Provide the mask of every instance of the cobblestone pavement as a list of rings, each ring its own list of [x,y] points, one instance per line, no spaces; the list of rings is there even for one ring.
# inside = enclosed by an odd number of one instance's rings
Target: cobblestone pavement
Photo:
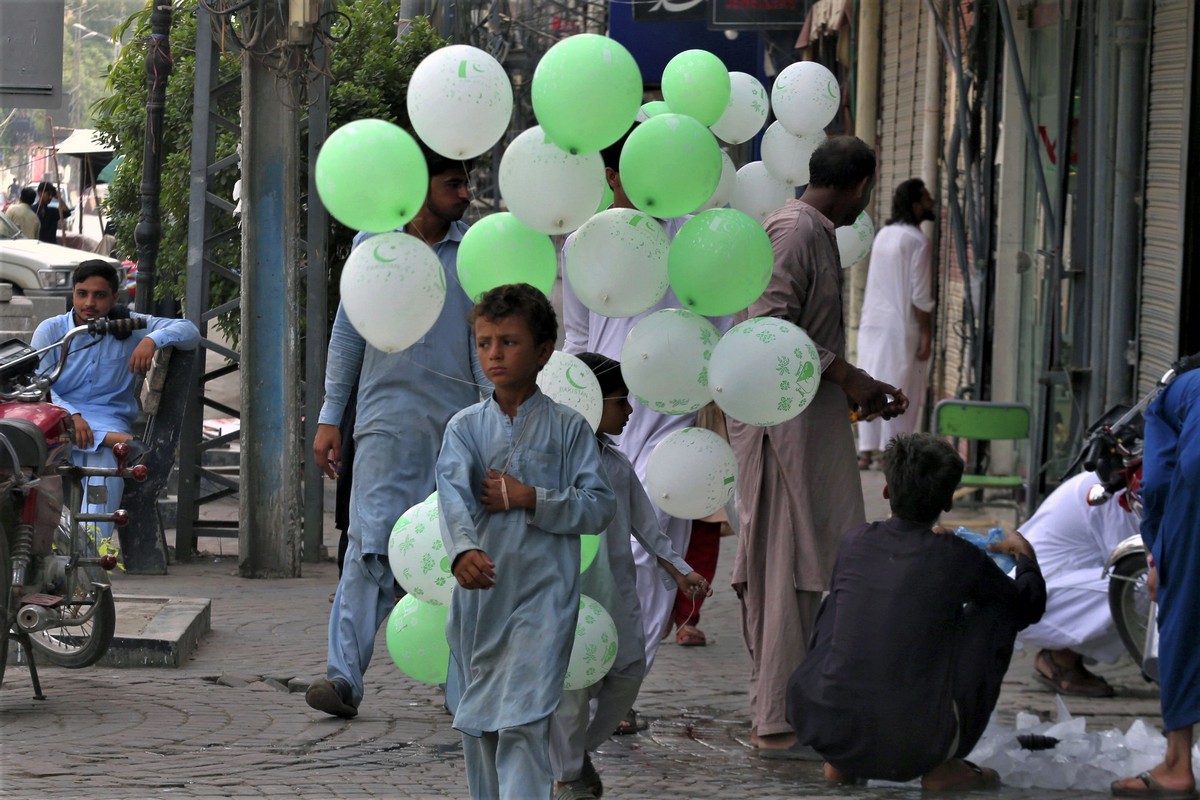
[[[117,576],[116,594],[212,598],[212,629],[182,668],[40,669],[46,701],[34,701],[25,668],[10,664],[0,695],[0,793],[9,796],[95,798],[218,797],[381,798],[454,798],[467,796],[460,743],[436,687],[411,682],[392,665],[380,636],[359,717],[351,721],[336,720],[307,708],[301,693],[311,679],[324,674],[325,630],[337,570],[332,563],[305,564],[303,579],[251,580],[238,577],[236,556],[212,557],[172,566],[168,576]],[[735,540],[724,539],[715,596],[704,605],[702,625],[710,641],[706,648],[682,648],[667,640],[639,699],[638,710],[649,727],[639,735],[612,738],[594,756],[610,798],[909,798],[921,796],[915,789],[830,788],[821,781],[818,763],[762,761],[749,746],[745,656],[738,628],[736,599],[727,587]],[[1157,695],[1127,662],[1101,670],[1118,688],[1118,698],[1070,702],[1071,712],[1091,717],[1091,726],[1126,728],[1136,716],[1159,722]],[[1029,655],[1017,653],[998,710],[1010,725],[1017,709],[1052,715],[1055,697],[1033,684]],[[869,515],[885,514],[878,500],[882,477],[863,473]],[[1082,794],[1004,789],[999,797],[1065,798]],[[291,692],[272,686],[265,678],[275,679]]]

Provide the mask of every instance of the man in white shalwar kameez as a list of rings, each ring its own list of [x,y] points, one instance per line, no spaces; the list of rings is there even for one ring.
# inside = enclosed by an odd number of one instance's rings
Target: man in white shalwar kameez
[[[1109,579],[1101,574],[1109,556],[1123,540],[1139,533],[1139,517],[1124,507],[1120,495],[1099,506],[1088,506],[1087,492],[1101,480],[1094,472],[1079,473],[1060,485],[1019,529],[1036,550],[1049,593],[1045,613],[1040,621],[1019,632],[1017,639],[1023,646],[1040,648],[1035,660],[1036,677],[1057,693],[1081,696],[1111,696],[1114,690],[1104,679],[1083,667],[1083,657],[1111,665],[1125,650],[1115,627],[1108,604]]]
[[[913,432],[920,422],[922,401],[926,391],[931,350],[933,297],[931,270],[932,247],[929,240],[918,226],[923,221],[934,219],[934,201],[921,179],[913,178],[901,183],[894,192],[892,216],[873,242],[859,328],[857,364],[866,372],[901,389],[912,405],[906,414],[886,420],[881,418],[858,423],[859,467],[868,468],[873,453],[881,453],[895,434]]]
[[[566,278],[565,261],[574,233],[564,244],[560,257],[565,335],[564,353],[595,352],[619,361],[627,335],[639,321],[659,310],[684,308],[670,288],[655,306],[636,316],[620,318],[606,317],[591,310],[578,299]],[[661,640],[667,634],[676,597],[676,588],[663,582],[655,554],[646,551],[634,538],[630,540],[638,575],[637,591],[644,622],[644,636],[647,674],[651,668]],[[648,460],[657,445],[671,433],[696,424],[696,414],[667,415],[655,412],[631,397],[633,413],[628,425],[615,444],[629,460],[643,484]],[[654,506],[659,526],[669,539],[676,552],[686,554],[690,541],[693,521],[674,517]],[[624,138],[604,151],[607,178],[614,194],[613,208],[634,208],[621,187],[619,174],[615,167]],[[669,240],[673,240],[687,217],[659,220]],[[722,335],[732,324],[731,317],[709,317]]]

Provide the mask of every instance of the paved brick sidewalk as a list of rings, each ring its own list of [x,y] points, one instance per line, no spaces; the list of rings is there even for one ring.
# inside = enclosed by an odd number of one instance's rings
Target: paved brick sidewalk
[[[271,677],[298,690],[324,671],[325,629],[337,570],[332,563],[305,566],[305,577],[292,580],[249,580],[238,577],[236,556],[172,566],[168,576],[118,576],[117,594],[212,598],[212,629],[191,659],[179,669],[41,669],[47,701],[34,701],[24,669],[10,664],[0,696],[0,794],[15,796],[110,798],[173,797],[454,798],[467,796],[459,742],[435,687],[414,683],[392,666],[380,637],[359,718],[347,723],[309,710],[300,691],[282,692],[256,680]],[[734,540],[724,539],[715,596],[705,604],[702,625],[710,641],[705,648],[681,648],[668,640],[637,704],[649,728],[638,736],[613,737],[594,757],[610,798],[812,798],[919,797],[914,790],[828,788],[820,779],[817,763],[761,761],[748,746],[747,662],[738,630],[736,599],[728,587]],[[1071,702],[1071,711],[1093,717],[1093,726],[1126,728],[1134,716],[1158,721],[1157,695],[1127,663],[1102,671],[1119,687],[1117,699]],[[1027,656],[1017,654],[999,708],[1008,722],[1019,708],[1051,715],[1055,697],[1034,684]],[[863,473],[869,514],[884,514],[879,473]],[[1081,794],[1009,790],[1002,797],[1077,797]]]

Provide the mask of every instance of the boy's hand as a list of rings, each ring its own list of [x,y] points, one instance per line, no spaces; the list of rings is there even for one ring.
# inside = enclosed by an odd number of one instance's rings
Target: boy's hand
[[[694,599],[702,595],[705,597],[712,597],[713,591],[708,582],[700,573],[693,571],[685,575],[679,574],[676,570],[675,579],[678,589],[691,599]]]
[[[454,575],[460,586],[466,589],[491,589],[495,584],[495,565],[485,552],[477,549],[462,552],[455,560],[452,569]]]
[[[488,469],[487,476],[483,481],[480,499],[485,510],[492,513],[525,508],[533,510],[536,506],[536,490],[519,482],[511,475]]]
[[[1002,541],[988,545],[988,551],[1007,554],[1015,558],[1020,555],[1025,555],[1036,562],[1036,556],[1031,544],[1018,531],[1013,531],[1006,534],[1006,538]]]

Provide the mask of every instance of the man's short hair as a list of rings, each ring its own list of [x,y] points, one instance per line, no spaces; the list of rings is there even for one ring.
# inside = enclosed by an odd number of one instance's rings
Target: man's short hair
[[[119,280],[117,271],[110,263],[100,260],[94,259],[81,262],[72,275],[72,287],[92,277],[100,277],[105,279],[111,286],[114,296],[119,290]]]
[[[473,160],[451,159],[436,152],[418,140],[420,146],[426,161],[427,169],[430,179],[447,172],[454,171],[460,171],[465,174],[469,174],[473,166]]]
[[[600,151],[604,168],[609,168],[619,173],[619,169],[620,157],[624,146],[629,137],[637,127],[639,123],[635,122],[620,138]]]
[[[27,186],[21,189],[19,197],[20,202],[32,206],[37,199],[37,191],[32,187]]]
[[[898,185],[893,195],[891,216],[885,224],[903,223],[915,226],[919,225],[920,220],[913,211],[913,205],[921,201],[926,188],[923,180],[919,178],[911,178]]]
[[[519,315],[524,318],[537,344],[556,341],[558,331],[557,316],[550,302],[542,291],[526,283],[499,286],[485,292],[469,314],[469,323],[473,326],[477,319],[498,320]]]
[[[52,197],[57,197],[58,193],[57,189],[51,182],[43,181],[37,185],[37,193],[39,194],[46,192],[50,193]]]
[[[884,470],[892,513],[898,518],[919,524],[930,525],[952,504],[954,492],[960,482],[964,469],[963,460],[947,441],[926,433],[897,434],[888,444],[884,453]]]
[[[876,156],[874,150],[861,140],[853,136],[836,136],[828,138],[818,146],[811,156],[809,165],[810,173],[809,186],[838,190],[852,190],[865,178],[874,177],[876,170]]]
[[[595,352],[586,352],[578,354],[578,358],[590,369],[597,378],[603,398],[617,396],[628,395],[628,389],[620,368],[620,363],[615,360]]]

